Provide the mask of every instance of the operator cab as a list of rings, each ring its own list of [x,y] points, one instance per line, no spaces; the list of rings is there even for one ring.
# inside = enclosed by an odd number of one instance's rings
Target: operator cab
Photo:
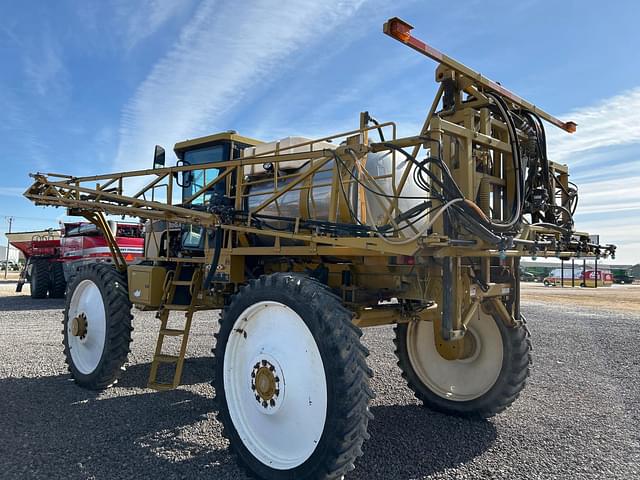
[[[239,158],[244,148],[257,146],[263,142],[238,135],[235,131],[230,131],[184,141],[175,144],[174,151],[178,159],[177,165],[182,166],[213,164]],[[197,169],[184,172],[178,176],[177,183],[181,190],[181,202],[184,207],[204,210],[213,205],[226,205],[230,204],[236,182],[234,173],[207,189],[207,185],[214,181],[223,170],[212,165],[207,168]],[[205,229],[197,225],[184,224],[181,228],[180,242],[182,251],[194,255],[201,255],[205,246]],[[154,163],[159,163],[156,152]]]
[[[175,145],[174,151],[178,159],[178,165],[199,165],[227,161],[239,158],[243,149],[261,144],[263,142],[238,135],[235,131],[231,131],[180,142]],[[220,169],[213,167],[204,169],[198,169],[186,172],[182,176],[182,181],[178,184],[182,189],[182,203],[194,206],[203,206],[223,202],[224,197],[231,195],[231,191],[227,191],[227,182],[223,181],[217,183],[202,194],[190,201],[191,197],[199,192],[209,183],[213,181],[220,173]],[[235,184],[235,171],[228,186],[231,190]]]

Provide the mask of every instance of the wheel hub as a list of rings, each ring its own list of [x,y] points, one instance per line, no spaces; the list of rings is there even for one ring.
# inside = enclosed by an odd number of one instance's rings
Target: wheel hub
[[[263,357],[255,361],[251,371],[251,389],[258,406],[262,412],[267,414],[274,413],[280,406],[282,402],[283,392],[283,383],[281,379],[282,374],[278,364],[274,359]]]
[[[480,344],[479,340],[476,335],[472,330],[468,330],[463,339],[463,351],[462,356],[459,360],[465,361],[469,361],[475,359],[479,355]]]
[[[266,367],[260,367],[256,373],[255,382],[256,391],[264,400],[269,401],[274,397],[276,388],[276,382],[275,377],[271,371]]]
[[[81,313],[72,320],[71,328],[71,332],[73,336],[78,337],[83,340],[87,333],[88,322],[85,314]]]

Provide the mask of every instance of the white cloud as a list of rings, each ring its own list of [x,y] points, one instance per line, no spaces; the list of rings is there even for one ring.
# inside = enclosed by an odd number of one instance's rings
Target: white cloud
[[[597,180],[626,177],[632,172],[640,172],[640,151],[636,160],[622,160],[615,164],[607,163],[603,168],[590,168],[588,165],[586,168],[572,169],[572,177],[581,183]],[[597,156],[601,163],[608,162],[613,158],[615,160],[619,155],[613,152],[604,151]],[[594,158],[594,162],[598,161]]]
[[[636,175],[626,175],[626,176],[610,180],[582,183],[578,184],[580,193],[578,210],[581,214],[598,213],[606,213],[635,210],[638,210],[640,216],[640,176]],[[638,230],[635,234],[640,235],[640,225],[637,225]]]
[[[190,6],[191,0],[138,0],[134,2],[127,0],[119,0],[115,6],[115,16],[118,23],[123,26],[122,34],[125,46],[129,50],[158,31],[166,22]]]
[[[254,2],[244,8],[239,8],[236,2],[221,5],[208,0],[200,5],[181,33],[179,40],[168,53],[153,69],[122,113],[119,148],[116,162],[119,167],[133,168],[148,165],[154,143],[160,143],[169,149],[177,141],[228,128],[222,122],[224,115],[262,84],[272,81],[287,62],[295,61],[295,53],[319,40],[320,36],[343,23],[357,10],[363,0],[335,0],[322,2],[280,1],[276,9],[270,1]]]
[[[51,101],[56,102],[66,99],[70,85],[70,77],[62,59],[61,49],[52,35],[44,34],[42,38],[42,42],[39,48],[33,48],[30,54],[24,56],[24,72],[28,82],[36,93],[42,97],[46,97]]]
[[[41,135],[37,134],[33,127],[33,123],[30,116],[33,110],[32,106],[30,107],[23,97],[15,93],[9,89],[0,90],[0,113],[1,111],[4,119],[0,123],[0,134],[6,134],[7,138],[18,141],[24,152],[23,162],[40,170],[47,170],[50,164],[47,154],[47,149],[42,140]]]
[[[0,196],[19,196],[23,194],[26,189],[27,188],[19,187],[0,187]]]
[[[560,117],[578,123],[577,133],[570,135],[554,128],[549,130],[549,155],[553,161],[569,164],[570,172],[577,166],[579,174],[571,177],[579,186],[579,202],[576,218],[576,230],[600,234],[601,242],[618,244],[617,263],[640,263],[640,175],[637,170],[640,165],[640,86],[620,94],[574,111]],[[637,158],[629,157],[629,147],[622,151],[619,146],[627,146],[638,151]]]
[[[3,34],[10,41],[15,45],[22,46],[23,42],[19,35],[15,33],[13,26],[7,25],[4,21],[3,24],[0,24],[0,34]]]
[[[640,143],[640,86],[620,94],[603,100],[591,106],[580,108],[560,117],[566,120],[572,120],[578,124],[576,133],[571,135],[554,128],[549,128],[548,136],[550,145],[549,149],[552,160],[563,163],[570,159],[573,166],[584,162],[580,157],[581,153],[596,149],[629,144]]]

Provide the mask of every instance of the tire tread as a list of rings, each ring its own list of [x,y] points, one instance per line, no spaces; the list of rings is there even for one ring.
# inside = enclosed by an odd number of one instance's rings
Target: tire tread
[[[62,263],[58,262],[52,262],[51,264],[50,289],[49,294],[51,298],[64,298],[66,290],[67,284],[64,276],[64,272]]]
[[[49,274],[50,263],[47,259],[39,258],[33,261],[31,273],[31,298],[36,299],[43,299],[47,297],[47,294],[50,288],[50,272]]]

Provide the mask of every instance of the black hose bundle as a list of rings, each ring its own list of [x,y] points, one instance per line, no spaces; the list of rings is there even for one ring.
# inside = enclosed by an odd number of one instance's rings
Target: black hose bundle
[[[508,129],[510,145],[511,143],[515,180],[515,200],[512,206],[512,214],[510,219],[506,222],[497,222],[490,220],[488,222],[490,229],[495,232],[514,232],[518,230],[522,221],[522,216],[524,205],[524,185],[525,181],[521,155],[516,126],[507,106],[503,99],[499,95],[489,92],[485,94],[493,100]]]
[[[555,192],[555,182],[551,172],[550,163],[547,154],[547,143],[546,134],[542,120],[536,113],[528,110],[518,110],[518,116],[531,133],[535,140],[535,155],[528,167],[528,172],[525,184],[525,203],[527,207],[526,213],[531,215],[532,224],[544,226],[555,225],[566,232],[571,232],[573,228],[573,218],[578,202],[578,190],[576,185],[569,181],[569,188],[558,182],[559,192]],[[555,205],[554,199],[558,194],[566,196],[569,206]],[[567,221],[562,221],[563,213]]]

